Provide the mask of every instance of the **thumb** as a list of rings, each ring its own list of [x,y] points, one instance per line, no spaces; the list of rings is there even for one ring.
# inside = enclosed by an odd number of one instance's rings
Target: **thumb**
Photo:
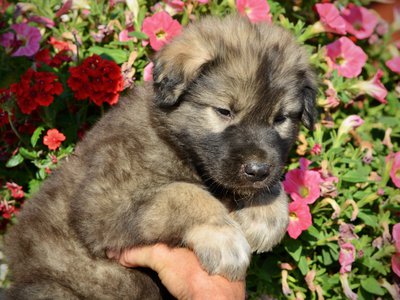
[[[167,246],[160,244],[155,245],[138,247],[133,248],[124,250],[121,254],[119,258],[119,263],[126,267],[144,267],[152,269],[157,272],[161,271],[162,267],[159,259],[155,259],[155,256],[159,256],[161,252],[162,253],[168,250]]]

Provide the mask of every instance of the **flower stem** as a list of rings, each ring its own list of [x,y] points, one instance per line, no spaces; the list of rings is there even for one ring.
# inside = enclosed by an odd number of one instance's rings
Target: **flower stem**
[[[76,36],[76,34],[73,30],[72,34],[73,34],[75,44],[77,48],[77,62],[78,66],[80,63],[79,50],[80,46],[79,48],[79,43]]]
[[[26,146],[28,146],[28,145],[20,135],[14,125],[12,121],[11,114],[10,112],[7,113],[9,122],[11,128],[14,133],[22,143]]]

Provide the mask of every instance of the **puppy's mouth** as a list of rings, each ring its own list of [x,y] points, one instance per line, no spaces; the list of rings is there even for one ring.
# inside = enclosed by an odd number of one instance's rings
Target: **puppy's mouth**
[[[219,174],[214,174],[211,180],[209,177],[209,186],[213,189],[221,189],[229,191],[234,194],[248,197],[263,193],[268,192],[280,181],[283,167],[279,166],[270,166],[267,171],[264,167],[259,168],[257,167],[250,167],[243,165],[239,167],[239,171],[234,174],[225,173],[218,177]]]
[[[272,186],[276,185],[277,182],[279,182],[279,177],[275,178],[277,179],[271,178],[267,178],[261,181],[252,182],[246,181],[240,181],[236,183],[227,185],[227,187],[236,193],[239,194],[249,195],[250,194],[257,194],[260,192],[268,191]]]

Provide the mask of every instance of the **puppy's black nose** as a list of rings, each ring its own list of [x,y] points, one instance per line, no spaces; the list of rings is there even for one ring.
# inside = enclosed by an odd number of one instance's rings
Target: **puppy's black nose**
[[[269,165],[265,163],[255,162],[251,162],[247,164],[244,167],[245,177],[246,175],[247,179],[254,182],[263,180],[269,175],[270,171],[270,165]]]

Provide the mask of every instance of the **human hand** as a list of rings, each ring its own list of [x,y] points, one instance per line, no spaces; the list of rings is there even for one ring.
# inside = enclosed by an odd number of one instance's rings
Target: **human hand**
[[[245,298],[245,283],[242,281],[231,282],[222,276],[216,275],[210,275],[203,270],[195,254],[191,251],[185,248],[170,248],[163,244],[157,244],[155,245],[135,248],[123,251],[118,260],[121,265],[128,267],[147,267],[152,269],[157,272],[160,279],[163,284],[173,296],[181,300],[213,299],[224,300],[240,300]]]

